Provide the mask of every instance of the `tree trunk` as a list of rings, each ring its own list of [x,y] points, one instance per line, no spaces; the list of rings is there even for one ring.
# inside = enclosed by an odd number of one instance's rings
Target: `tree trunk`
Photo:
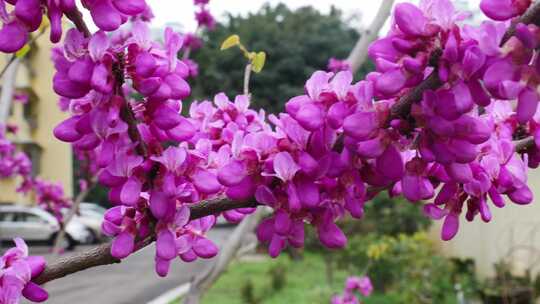
[[[16,58],[12,61],[8,61],[6,69],[2,79],[1,87],[0,100],[0,126],[6,123],[8,118],[11,106],[13,100],[13,96],[15,91],[17,74],[19,66],[21,62],[20,58]]]
[[[93,183],[85,190],[80,192],[75,199],[72,206],[69,211],[64,221],[60,226],[60,230],[57,234],[53,244],[52,253],[54,255],[59,255],[62,251],[61,244],[65,237],[66,233],[66,227],[74,217],[78,211],[80,204],[86,197],[93,187],[94,183]]]
[[[376,16],[367,30],[361,31],[361,36],[346,61],[350,64],[353,73],[357,71],[363,64],[367,58],[369,45],[378,37],[378,34],[383,26],[390,15],[394,0],[383,0],[380,6]]]
[[[245,236],[253,231],[261,219],[265,212],[264,208],[259,208],[252,214],[247,216],[234,230],[227,241],[220,250],[219,254],[209,269],[194,277],[190,285],[190,289],[183,302],[185,304],[198,304],[203,295],[209,290],[212,285],[226,269],[241,248],[242,242],[245,238]]]

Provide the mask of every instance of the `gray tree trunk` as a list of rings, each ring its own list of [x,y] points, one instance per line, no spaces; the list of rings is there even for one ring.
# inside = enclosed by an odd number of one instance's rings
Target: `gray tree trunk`
[[[0,126],[6,123],[8,118],[16,86],[17,73],[21,62],[21,58],[16,58],[10,63],[6,63],[9,65],[6,69],[4,74],[2,78],[0,98]]]
[[[236,257],[238,252],[241,250],[242,242],[246,236],[253,232],[265,212],[264,208],[260,207],[252,214],[246,217],[234,230],[227,241],[221,249],[219,254],[208,271],[202,272],[193,279],[190,285],[190,289],[183,302],[185,304],[198,304],[203,295],[207,292],[212,285],[226,269],[230,262]]]
[[[383,0],[380,6],[376,16],[369,27],[365,30],[361,31],[361,36],[347,59],[353,73],[357,71],[363,64],[367,58],[369,45],[377,38],[380,31],[383,26],[390,15],[394,2],[394,0]]]

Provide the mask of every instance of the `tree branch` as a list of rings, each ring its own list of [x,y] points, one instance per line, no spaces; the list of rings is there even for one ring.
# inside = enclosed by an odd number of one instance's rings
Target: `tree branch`
[[[413,103],[415,103],[421,100],[425,91],[430,90],[434,90],[440,88],[443,84],[439,78],[437,70],[434,70],[430,75],[417,86],[413,89],[406,95],[399,99],[391,108],[391,118],[397,118],[399,117],[403,118],[409,115]]]
[[[90,37],[91,33],[83,19],[82,13],[77,9],[74,10],[66,13],[65,12],[66,17],[71,20],[79,31],[84,34],[85,37]]]
[[[201,218],[206,216],[213,215],[221,213],[225,211],[242,208],[254,208],[261,205],[254,200],[240,202],[232,201],[225,199],[217,199],[215,200],[204,201],[191,206],[190,207],[190,219],[192,220]]]
[[[111,255],[111,243],[107,243],[96,247],[84,252],[62,258],[48,265],[40,276],[33,280],[36,284],[43,284],[66,276],[89,268],[106,265],[120,263],[120,260]],[[243,202],[233,202],[223,199],[217,199],[206,201],[190,206],[191,213],[190,220],[198,219],[206,216],[220,213],[229,210],[241,208],[250,208],[259,206],[254,200]],[[153,236],[144,240],[136,246],[138,251],[155,241]]]
[[[52,253],[53,255],[60,254],[61,250],[61,244],[66,234],[66,229],[71,221],[75,216],[79,209],[79,207],[82,202],[94,187],[97,181],[92,180],[90,185],[85,190],[80,192],[75,199],[62,225],[60,230],[57,235],[53,244]]]
[[[516,25],[520,23],[527,24],[534,24],[540,27],[540,2],[538,1],[530,6],[526,12],[522,16],[512,23],[504,35],[501,41],[500,46],[502,47],[511,37],[515,35]]]

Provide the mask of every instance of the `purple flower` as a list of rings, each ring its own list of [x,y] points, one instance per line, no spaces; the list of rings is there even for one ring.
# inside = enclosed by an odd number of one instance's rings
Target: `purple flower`
[[[16,247],[8,249],[0,259],[0,287],[0,301],[3,303],[19,303],[21,295],[33,302],[45,302],[48,298],[48,293],[41,287],[31,281],[42,273],[45,268],[45,258],[38,256],[29,256],[27,246],[23,240],[19,238],[14,239]]]
[[[331,304],[359,304],[360,302],[355,292],[359,292],[362,296],[367,297],[371,295],[373,288],[369,277],[365,276],[361,277],[351,276],[346,281],[344,290],[342,295],[336,295],[332,297]]]
[[[531,3],[531,0],[482,0],[480,4],[480,8],[485,15],[494,20],[501,21],[507,20],[524,13]]]
[[[350,64],[345,60],[343,60],[337,59],[333,57],[329,59],[327,67],[328,71],[336,73],[342,71],[346,71],[350,70]]]
[[[216,23],[215,18],[211,15],[210,11],[203,7],[201,7],[200,11],[196,12],[196,18],[199,27],[206,27],[211,30],[215,29]]]

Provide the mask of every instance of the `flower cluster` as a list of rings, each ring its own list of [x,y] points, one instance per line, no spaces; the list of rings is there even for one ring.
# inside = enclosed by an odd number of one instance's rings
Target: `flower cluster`
[[[209,0],[194,0],[194,4],[198,7],[198,11],[195,13],[195,17],[198,23],[198,27],[203,28],[205,27],[211,30],[215,28],[216,22],[214,18],[210,12],[207,7]]]
[[[527,125],[536,112],[538,97],[536,91],[535,62],[531,60],[536,43],[536,26],[519,24],[516,28],[517,34],[503,48],[499,48],[508,24],[486,21],[477,28],[469,26],[460,27],[458,23],[465,15],[456,12],[449,1],[435,1],[422,1],[420,7],[405,3],[396,5],[392,30],[388,36],[376,42],[370,47],[369,54],[376,63],[377,71],[368,75],[367,80],[373,82],[373,96],[393,106],[402,102],[401,98],[422,82],[430,81],[438,83],[422,93],[420,103],[414,104],[409,114],[401,117],[386,117],[377,123],[389,127],[384,133],[361,142],[360,153],[374,153],[378,148],[382,156],[386,154],[380,147],[389,142],[394,142],[401,153],[386,172],[396,171],[394,175],[401,182],[392,185],[392,192],[402,194],[411,201],[434,199],[436,188],[441,186],[434,203],[426,205],[425,210],[430,217],[437,219],[445,218],[442,234],[443,240],[451,239],[457,232],[459,225],[459,216],[465,206],[467,220],[473,220],[478,213],[485,222],[491,220],[488,197],[496,207],[505,206],[501,195],[506,195],[516,204],[526,204],[532,202],[532,194],[526,183],[526,162],[515,153],[511,140],[518,135],[512,133],[508,136],[493,118],[493,112],[483,110],[495,100],[518,100],[516,111],[517,123],[523,125],[527,135]],[[487,7],[489,1],[483,1],[483,8]],[[388,167],[391,162],[387,160],[383,161]]]
[[[327,70],[331,72],[336,72],[334,73],[341,71],[346,71],[351,69],[349,62],[346,61],[348,60],[341,60],[333,57],[329,59],[327,66]]]
[[[2,28],[0,31],[0,52],[11,53],[18,51],[26,44],[29,38],[29,33],[36,31],[41,25],[43,18],[43,13],[46,12],[51,28],[50,35],[50,39],[54,44],[60,41],[62,34],[62,18],[65,14],[69,19],[75,16],[80,17],[74,0],[60,0],[54,1],[32,0],[20,0],[16,1],[0,1],[0,20],[2,24]],[[131,17],[141,14],[147,13],[149,9],[145,0],[85,0],[81,2],[90,12],[94,22],[101,29],[105,31],[113,31],[117,29]],[[13,6],[13,8],[6,8],[6,3]]]
[[[6,137],[7,133],[7,127],[0,124],[0,179],[11,178],[16,176],[20,176],[24,180],[29,180],[31,176],[32,165],[30,160],[26,154],[22,152],[18,152],[14,144]]]
[[[46,263],[43,257],[33,256],[28,256],[28,247],[21,238],[14,239],[16,247],[8,249],[0,259],[0,303],[11,304],[17,304],[22,296],[33,302],[42,302],[48,299],[48,294],[42,287],[31,281],[42,273],[45,268]]]
[[[137,18],[129,32],[118,32],[108,36],[101,30],[88,38],[74,28],[67,33],[63,49],[56,49],[53,54],[56,70],[53,87],[61,97],[60,105],[72,115],[56,127],[54,133],[58,139],[71,143],[79,154],[96,158],[92,170],[109,190],[109,199],[115,206],[106,213],[103,231],[113,237],[112,256],[125,257],[156,237],[156,273],[165,276],[173,259],[190,261],[216,256],[218,247],[205,236],[215,223],[217,214],[199,218],[193,217],[189,208],[204,201],[228,199],[239,202],[255,202],[273,208],[273,214],[262,222],[257,229],[258,240],[269,244],[269,254],[275,258],[286,246],[303,247],[305,224],[314,226],[322,244],[329,248],[343,248],[348,240],[336,223],[345,216],[362,218],[364,203],[381,191],[404,196],[412,202],[428,200],[423,211],[433,219],[444,219],[441,239],[450,240],[458,231],[461,213],[470,221],[479,215],[483,221],[491,221],[490,205],[504,207],[504,197],[519,205],[533,201],[526,175],[527,166],[537,167],[540,162],[538,146],[516,149],[513,142],[534,135],[539,143],[538,86],[538,27],[517,22],[487,21],[476,27],[460,25],[467,15],[456,11],[449,0],[421,0],[419,7],[404,2],[396,6],[390,33],[370,46],[369,54],[378,69],[354,84],[352,72],[340,62],[334,62],[330,68],[338,72],[316,71],[305,84],[305,94],[291,98],[285,105],[286,113],[266,116],[264,112],[250,109],[250,96],[240,95],[232,101],[224,94],[217,94],[213,101],[193,102],[186,117],[181,115],[184,100],[192,91],[186,80],[195,70],[190,62],[178,59],[177,54],[188,38],[166,29],[163,43],[152,42],[147,25]],[[482,1],[482,10],[495,21],[517,17],[529,7],[530,1]],[[336,299],[337,303],[355,303],[354,289],[368,295],[371,290],[369,280],[352,277],[347,283],[345,295]],[[92,11],[109,4],[102,30],[111,30],[117,19],[119,1],[83,1]],[[254,208],[241,208],[222,213],[226,219],[238,223]],[[141,8],[144,1],[121,1],[131,8]],[[211,25],[210,19],[203,14],[199,19],[201,25]],[[195,0],[204,9],[208,1]],[[506,42],[508,32],[516,34]]]
[[[189,210],[186,205],[215,197],[223,189],[217,180],[216,168],[223,154],[215,151],[208,137],[197,133],[196,120],[181,117],[182,99],[189,95],[191,89],[185,79],[189,75],[188,68],[176,55],[182,45],[182,37],[170,29],[166,30],[163,45],[151,41],[149,29],[144,22],[136,21],[128,34],[122,33],[108,38],[102,31],[87,39],[75,30],[69,31],[63,50],[57,49],[54,54],[56,70],[54,90],[65,99],[62,103],[73,115],[56,127],[54,132],[56,137],[73,145],[78,152],[97,156],[93,170],[98,174],[100,183],[110,188],[109,198],[112,203],[118,205],[107,212],[103,228],[105,233],[114,237],[112,253],[115,257],[124,258],[135,250],[137,241],[146,238],[153,228],[157,234],[156,271],[161,275],[165,275],[171,260],[177,256],[190,262],[198,257],[209,258],[217,254],[217,247],[203,235],[213,226],[215,220],[213,216],[189,222]],[[164,149],[161,142],[182,143]],[[130,98],[136,94],[138,99]]]
[[[197,29],[192,33],[184,33],[182,49],[183,53],[183,62],[188,66],[189,72],[189,76],[193,78],[197,77],[199,73],[199,68],[197,63],[189,58],[192,53],[202,47],[203,43],[202,39],[199,36],[203,29],[211,31],[215,29],[216,23],[208,8],[208,4],[210,0],[194,0],[194,4],[198,10],[195,14],[195,18],[197,22]]]
[[[62,222],[63,218],[62,210],[71,206],[72,202],[70,199],[65,196],[64,189],[60,183],[54,183],[37,178],[34,178],[32,181],[31,188],[35,194],[37,205],[57,218],[56,219],[60,222]]]
[[[425,0],[419,7],[409,4],[398,4],[390,34],[374,43],[368,50],[378,69],[364,80],[353,84],[351,71],[342,71],[336,74],[318,71],[305,83],[306,94],[292,98],[286,105],[286,113],[267,117],[250,109],[248,96],[237,96],[233,104],[224,94],[215,95],[214,104],[208,101],[192,104],[188,118],[181,116],[182,100],[191,92],[187,83],[188,67],[175,57],[182,44],[182,37],[167,29],[163,46],[150,41],[144,23],[135,23],[130,33],[107,37],[100,31],[88,39],[74,31],[69,33],[63,51],[54,53],[56,65],[55,90],[67,100],[73,116],[55,128],[55,136],[83,150],[95,151],[101,184],[110,187],[110,201],[120,206],[110,211],[105,231],[116,238],[113,253],[120,258],[133,252],[138,240],[148,235],[149,229],[154,229],[157,236],[156,268],[159,274],[165,274],[171,260],[177,256],[185,260],[215,255],[216,249],[204,236],[215,220],[212,216],[200,223],[190,222],[187,206],[205,200],[223,197],[237,201],[255,200],[274,209],[274,214],[260,225],[257,233],[260,240],[269,243],[270,256],[276,256],[288,245],[303,246],[305,222],[315,226],[322,243],[330,248],[342,248],[347,239],[335,222],[347,213],[356,218],[362,217],[364,203],[373,195],[386,189],[393,195],[402,194],[411,201],[435,200],[423,208],[430,217],[445,220],[441,238],[450,240],[457,232],[462,208],[467,206],[466,219],[471,220],[479,213],[485,222],[491,219],[488,198],[498,207],[504,206],[502,194],[519,204],[529,203],[533,197],[526,183],[525,162],[514,152],[512,141],[517,131],[527,134],[535,128],[536,93],[531,90],[535,80],[528,65],[535,28],[521,29],[504,50],[499,47],[506,24],[487,22],[476,28],[458,25],[465,15],[455,11],[447,0]],[[506,121],[494,119],[498,108],[490,106],[495,100],[519,98],[516,114],[518,124],[529,123],[530,127],[509,129]],[[408,113],[396,115],[395,110],[412,89],[433,78],[437,84],[424,91]],[[249,208],[225,212],[225,217],[235,223],[254,210]],[[134,92],[143,99],[135,100],[125,96]]]
[[[52,214],[60,221],[62,220],[62,214],[61,210],[70,206],[71,201],[65,197],[63,187],[59,184],[55,184],[32,176],[32,164],[25,152],[18,152],[14,144],[6,138],[4,128],[0,127],[0,180],[3,179],[19,177],[20,181],[20,185],[17,191],[25,194],[31,192],[35,194],[37,204],[42,208]]]
[[[120,26],[128,21],[129,17],[134,17],[142,14],[143,19],[151,18],[151,13],[149,8],[144,0],[82,0],[83,6],[90,11],[93,20],[97,27],[104,31],[113,31],[119,28]],[[75,2],[72,0],[63,0],[69,2]]]
[[[369,297],[373,291],[373,287],[371,281],[367,276],[360,277],[356,277],[349,277],[346,281],[344,290],[342,295],[336,295],[332,297],[331,304],[359,304],[361,303],[355,293],[356,292],[360,293],[363,297]]]
[[[506,0],[502,1],[492,0],[482,0],[480,7],[483,13],[490,18],[494,20],[500,21],[504,21],[523,14],[531,4],[531,0]]]

